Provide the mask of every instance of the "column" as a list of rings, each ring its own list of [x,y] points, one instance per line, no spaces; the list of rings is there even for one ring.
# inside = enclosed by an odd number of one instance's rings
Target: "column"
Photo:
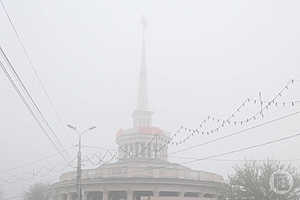
[[[153,145],[153,147],[152,158],[155,159],[156,159],[157,153],[157,146],[155,142]]]
[[[144,146],[145,150],[145,158],[148,158],[149,156],[148,157],[149,153],[149,148],[148,143],[145,143],[145,148]]]
[[[129,145],[125,144],[123,149],[120,150],[123,151],[123,159],[127,159],[129,154],[128,146]]]
[[[165,149],[165,158],[167,161],[168,157],[168,146],[166,146]]]
[[[127,193],[127,200],[133,200],[133,191],[132,190],[128,190]]]
[[[82,196],[83,200],[87,200],[87,198],[88,192],[83,191],[83,198]]]
[[[158,159],[163,160],[163,149],[162,148],[163,146],[160,142],[158,145],[158,151],[157,149],[158,153],[157,151],[158,157]]]
[[[139,144],[140,153],[139,151],[139,157],[142,158],[143,158],[143,153],[144,149],[141,141]]]
[[[72,200],[72,193],[67,193],[67,200]]]
[[[145,148],[145,144],[143,141],[141,144],[141,157],[144,158],[145,158],[145,154],[146,150]]]
[[[52,197],[51,195],[50,200],[59,200],[59,197],[58,199],[57,194],[52,194]]]
[[[139,144],[137,141],[135,144],[135,157],[138,158],[140,153],[139,152],[139,148],[140,150],[139,145]]]
[[[138,141],[137,143],[137,156],[138,158],[141,157],[141,145]]]
[[[181,191],[183,192],[179,192],[179,197],[182,197],[183,199],[185,191]]]
[[[153,197],[159,197],[159,191],[158,190],[154,190],[153,193]]]
[[[130,151],[129,149],[130,155],[131,156],[129,156],[131,160],[133,158],[134,152],[134,146],[131,142],[130,147]]]
[[[108,196],[109,192],[106,190],[104,190],[103,193],[103,200],[109,200]]]
[[[132,144],[133,148],[133,158],[135,159],[137,154],[136,153],[136,143],[134,143]]]
[[[123,158],[123,150],[122,152],[123,147],[121,144],[118,149],[118,156],[121,161]]]

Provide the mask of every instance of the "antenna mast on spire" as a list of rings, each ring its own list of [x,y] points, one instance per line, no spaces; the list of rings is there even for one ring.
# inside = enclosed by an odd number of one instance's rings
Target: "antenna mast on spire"
[[[147,84],[147,76],[146,57],[146,47],[145,32],[147,24],[145,17],[142,17],[141,26],[142,24],[142,47],[141,62],[140,71],[139,84],[138,97],[138,101],[137,110],[141,110],[145,111],[148,110],[148,103]]]

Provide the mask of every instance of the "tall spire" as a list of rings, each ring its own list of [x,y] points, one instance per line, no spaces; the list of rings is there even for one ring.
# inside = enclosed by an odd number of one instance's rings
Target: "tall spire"
[[[147,111],[148,109],[148,103],[147,84],[147,76],[146,57],[146,47],[145,32],[147,24],[146,20],[143,16],[142,19],[141,23],[142,27],[142,45],[141,62],[139,80],[138,93],[137,110]]]
[[[140,71],[139,80],[137,102],[137,106],[134,112],[133,113],[133,124],[135,128],[140,128],[151,127],[152,125],[152,113],[153,112],[149,111],[148,104],[147,82],[147,77],[146,56],[146,42],[145,37],[146,21],[144,17],[142,19],[142,47],[141,60]]]

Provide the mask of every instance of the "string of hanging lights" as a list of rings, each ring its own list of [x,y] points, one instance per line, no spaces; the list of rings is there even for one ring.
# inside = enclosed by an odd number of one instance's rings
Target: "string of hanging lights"
[[[164,149],[168,145],[173,145],[177,146],[184,143],[193,137],[199,135],[208,135],[213,134],[219,132],[224,129],[229,127],[242,126],[246,126],[251,122],[260,120],[264,119],[264,113],[270,111],[274,108],[286,108],[293,107],[300,103],[300,100],[288,101],[278,101],[291,87],[295,82],[295,80],[289,80],[287,84],[282,87],[279,92],[268,101],[262,101],[261,94],[257,97],[253,98],[247,98],[225,119],[217,117],[212,115],[208,115],[205,119],[201,121],[198,128],[191,128],[180,126],[174,133],[170,135],[169,139],[166,139],[157,135],[153,136],[151,140],[144,146],[144,150],[154,143],[155,139],[162,141],[164,144],[159,147],[156,151],[159,152]],[[260,106],[259,110],[258,110],[253,114],[248,115],[240,120],[236,119],[239,113],[240,113],[249,106],[256,105]],[[214,123],[215,127],[210,129],[206,129],[206,125],[209,123]],[[122,148],[120,150],[126,153],[130,153]],[[175,140],[177,136],[182,137],[178,140]],[[117,156],[114,157],[117,158]]]
[[[206,118],[200,123],[199,128],[194,129],[182,126],[181,127],[179,132],[177,131],[172,135],[169,141],[166,141],[167,144],[176,145],[176,146],[184,143],[192,137],[196,135],[209,135],[214,133],[219,132],[223,129],[232,126],[243,126],[247,125],[251,122],[264,119],[264,112],[270,111],[272,108],[277,107],[277,108],[281,107],[285,108],[289,107],[293,107],[300,102],[299,100],[291,101],[285,101],[281,102],[277,100],[284,95],[286,91],[290,89],[291,85],[293,85],[295,81],[294,80],[290,80],[270,101],[264,102],[259,98],[248,98],[239,105],[230,116],[224,119],[220,118],[210,115]],[[255,104],[260,105],[260,109],[254,114],[247,117],[241,120],[233,120],[236,118],[237,114],[241,112],[245,108],[251,104]],[[209,129],[205,129],[205,125],[209,122],[214,122],[216,125],[216,127]],[[175,137],[179,135],[179,133],[181,137],[183,133],[188,133],[179,140],[175,141]]]

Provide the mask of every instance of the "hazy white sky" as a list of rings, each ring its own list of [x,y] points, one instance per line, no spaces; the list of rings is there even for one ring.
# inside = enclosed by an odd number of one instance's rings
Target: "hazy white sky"
[[[269,99],[291,78],[300,79],[300,36],[299,14],[300,2],[296,0],[281,1],[277,0],[230,0],[190,1],[176,0],[129,1],[115,0],[86,1],[56,0],[49,1],[29,0],[25,1],[3,0],[17,28],[39,74],[52,99],[56,109],[63,120],[63,124],[57,119],[30,66],[2,9],[0,9],[0,44],[6,51],[47,118],[66,147],[71,150],[73,157],[75,152],[71,147],[76,143],[76,136],[64,126],[71,123],[83,129],[95,124],[98,128],[83,140],[86,144],[111,148],[115,147],[115,135],[119,128],[131,127],[131,115],[136,103],[138,72],[140,60],[141,34],[140,20],[143,15],[148,19],[147,38],[147,56],[150,104],[154,114],[154,124],[170,132],[175,130],[181,125],[196,127],[204,117],[211,114],[223,117],[227,115],[247,97],[256,97],[261,90],[264,98]],[[54,154],[55,151],[27,111],[2,72],[0,73],[1,111],[0,139],[1,175],[8,169]],[[203,157],[261,143],[297,132],[299,128],[299,116],[252,131],[247,134],[222,141],[178,155],[182,156]],[[224,157],[221,159],[263,159],[270,157],[277,159],[291,159],[300,158],[297,148],[300,143],[300,138]],[[3,178],[11,180],[15,183],[0,182],[7,196],[14,195],[13,188],[18,194],[33,182],[41,179],[19,180],[22,175],[27,174],[27,179],[34,173],[53,167],[63,168],[63,162],[58,156],[41,163],[29,166],[25,169],[10,172]],[[190,165],[196,169],[206,170],[226,175],[237,162],[214,161],[210,160]],[[240,129],[231,129],[214,136],[196,137],[181,147],[169,147],[174,150],[203,142]],[[266,121],[287,113],[299,110],[300,106],[276,110],[266,115]],[[300,100],[300,82],[289,91],[284,100]],[[54,180],[56,176],[50,178],[45,176],[41,180]],[[178,158],[172,160],[179,162],[184,161]]]

